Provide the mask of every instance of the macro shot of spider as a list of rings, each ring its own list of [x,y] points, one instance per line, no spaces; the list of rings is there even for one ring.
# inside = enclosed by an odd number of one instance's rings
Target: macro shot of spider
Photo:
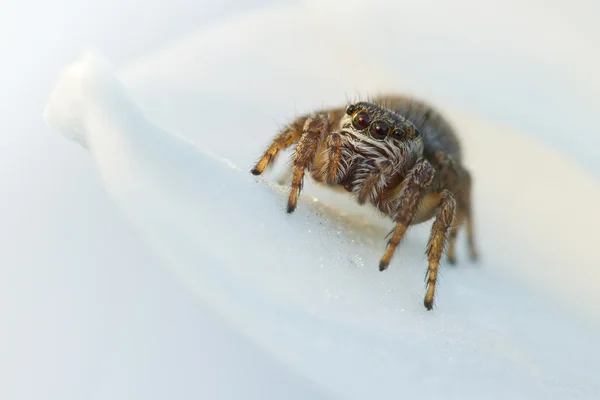
[[[292,159],[291,185],[286,212],[291,213],[295,210],[305,173],[309,173],[315,181],[347,191],[361,204],[368,202],[394,221],[395,225],[379,264],[380,271],[387,269],[396,249],[409,226],[434,219],[426,252],[428,261],[427,286],[424,302],[427,311],[433,307],[440,260],[446,246],[449,263],[455,264],[455,241],[461,225],[466,225],[468,247],[471,260],[477,259],[474,237],[471,207],[471,176],[463,166],[460,143],[453,129],[440,113],[422,101],[405,96],[381,96],[367,101],[359,102],[338,108],[325,109],[299,117],[279,132],[252,170],[252,174],[259,175],[274,161],[279,152],[296,144]]]

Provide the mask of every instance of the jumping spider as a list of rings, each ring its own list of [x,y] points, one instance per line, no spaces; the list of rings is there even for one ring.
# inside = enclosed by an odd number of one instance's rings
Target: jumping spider
[[[396,223],[379,264],[380,271],[385,270],[408,227],[428,220],[435,216],[426,252],[428,260],[427,285],[424,306],[430,311],[433,306],[439,263],[449,234],[447,255],[450,263],[455,264],[455,241],[460,226],[465,223],[471,260],[476,259],[471,208],[471,176],[461,163],[461,148],[457,137],[449,123],[435,110],[424,102],[404,96],[381,96],[366,102],[357,102],[346,107],[327,109],[299,117],[280,132],[251,171],[255,175],[260,175],[281,151],[297,143],[293,156],[290,191],[287,208],[288,213],[294,212],[306,170],[318,182],[344,189],[352,194],[361,205],[368,201]]]

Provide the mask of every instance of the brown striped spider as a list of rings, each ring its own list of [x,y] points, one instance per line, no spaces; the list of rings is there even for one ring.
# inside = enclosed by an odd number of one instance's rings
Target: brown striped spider
[[[272,163],[279,152],[297,143],[293,156],[290,191],[287,208],[288,213],[294,212],[306,171],[318,182],[344,189],[352,194],[361,205],[368,201],[396,223],[379,264],[380,271],[387,269],[394,253],[409,226],[423,222],[435,217],[426,251],[428,261],[427,286],[424,304],[428,310],[432,310],[440,260],[447,241],[449,262],[455,264],[455,241],[460,227],[465,223],[471,260],[476,259],[471,208],[471,176],[461,163],[461,146],[450,124],[434,109],[419,100],[401,96],[382,96],[367,102],[360,102],[343,107],[323,110],[299,117],[279,133],[251,171],[255,175],[259,175]]]

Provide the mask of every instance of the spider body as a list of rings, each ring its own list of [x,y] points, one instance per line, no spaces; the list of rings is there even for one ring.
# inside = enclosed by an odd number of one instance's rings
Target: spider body
[[[260,175],[276,157],[278,153],[296,143],[291,172],[291,185],[287,209],[288,213],[294,212],[306,171],[317,182],[343,189],[352,194],[360,204],[369,202],[396,223],[379,265],[381,271],[387,269],[394,253],[409,226],[435,218],[427,248],[428,267],[427,286],[424,304],[429,311],[433,305],[440,258],[448,241],[448,261],[455,263],[455,242],[459,227],[465,222],[471,258],[476,258],[470,200],[471,180],[469,172],[463,167],[460,143],[453,129],[440,113],[424,102],[404,96],[381,96],[366,102],[359,102],[342,107],[322,110],[297,118],[277,135],[251,172]]]

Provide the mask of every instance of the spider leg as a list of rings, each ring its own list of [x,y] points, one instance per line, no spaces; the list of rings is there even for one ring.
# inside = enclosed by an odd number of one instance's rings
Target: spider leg
[[[472,187],[472,180],[468,172],[465,171],[464,188],[462,201],[461,208],[463,208],[465,213],[466,226],[467,238],[469,253],[471,261],[475,261],[478,259],[478,255],[475,243],[474,234],[473,222],[471,189]]]
[[[397,207],[397,213],[394,219],[396,226],[380,261],[379,267],[380,271],[386,270],[396,249],[417,211],[423,196],[430,184],[434,176],[435,170],[426,159],[419,159],[407,175],[398,196]]]
[[[293,121],[292,123],[287,126],[274,138],[269,146],[255,166],[251,171],[252,174],[259,175],[273,162],[280,151],[289,147],[294,143],[299,140],[302,135],[304,125],[308,117],[306,116],[302,116]]]
[[[342,159],[344,150],[340,133],[334,132],[329,134],[325,141],[324,162],[320,169],[312,176],[329,184],[336,184],[345,174],[347,162]],[[292,180],[293,164],[286,166],[286,167],[276,180],[277,184],[284,185]]]
[[[305,123],[302,135],[299,140],[294,153],[293,160],[292,179],[291,188],[288,200],[287,212],[290,213],[294,211],[296,207],[299,194],[301,190],[305,172],[311,165],[320,146],[320,143],[323,137],[328,134],[330,122],[330,120],[327,114],[318,114],[308,118]]]
[[[478,254],[476,248],[474,236],[473,220],[470,203],[470,198],[468,197],[459,202],[458,200],[456,220],[451,229],[449,237],[449,243],[447,257],[448,255],[448,261],[452,264],[456,264],[455,243],[458,232],[464,223],[466,227],[467,239],[467,244],[469,252],[469,257],[471,261],[476,261],[478,258]]]
[[[454,194],[457,205],[457,217],[455,223],[450,232],[448,251],[448,258],[451,264],[456,263],[455,248],[456,237],[464,221],[466,226],[468,246],[471,260],[477,260],[477,252],[475,246],[473,227],[473,220],[471,210],[471,189],[472,181],[469,172],[454,161],[448,154],[441,152],[436,152],[432,158],[432,162],[439,174],[440,181],[439,182],[440,187],[448,189]]]
[[[450,264],[455,264],[456,262],[455,247],[455,243],[457,238],[458,232],[461,226],[464,221],[465,216],[464,212],[458,211],[454,222],[450,230],[448,241],[448,250],[447,254],[448,260]]]
[[[358,195],[357,199],[359,204],[364,204],[369,197],[377,196],[385,186],[389,177],[393,174],[393,162],[386,160],[374,166],[374,167],[369,174],[363,181],[359,187]]]
[[[456,202],[453,194],[449,190],[444,190],[441,195],[441,199],[435,220],[432,227],[429,241],[427,247],[428,268],[427,277],[427,289],[424,301],[424,305],[428,310],[432,309],[434,300],[435,290],[437,279],[440,259],[443,253],[444,247],[446,240],[447,233],[453,222],[455,216]]]
[[[340,168],[342,160],[342,139],[339,133],[335,132],[329,135],[326,140],[327,151],[327,155],[325,167],[325,179],[327,183],[333,184],[338,183],[338,179],[340,174]]]

